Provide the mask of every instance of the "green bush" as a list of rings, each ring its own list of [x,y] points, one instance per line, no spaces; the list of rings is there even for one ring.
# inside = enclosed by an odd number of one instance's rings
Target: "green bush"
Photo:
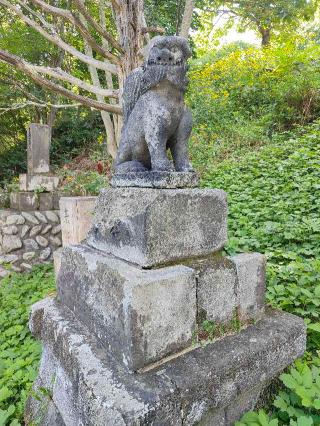
[[[291,368],[289,373],[282,374],[280,378],[286,389],[280,392],[274,402],[275,411],[270,418],[262,409],[258,412],[249,412],[244,415],[240,422],[236,422],[234,426],[278,426],[282,425],[299,426],[320,426],[320,367],[314,365],[310,368],[305,362],[297,361],[294,367]],[[318,362],[320,366],[320,358],[317,358]]]
[[[297,35],[288,40],[274,44],[266,49],[245,46],[231,45],[210,54],[193,62],[191,65],[188,101],[193,110],[194,126],[194,133],[191,146],[191,156],[196,161],[201,171],[208,167],[212,167],[225,158],[235,158],[251,147],[258,147],[269,142],[277,132],[292,129],[296,124],[303,125],[317,118],[320,112],[319,92],[320,80],[320,45],[314,42],[310,35],[305,37]]]
[[[6,277],[1,281],[0,290],[0,426],[17,426],[22,419],[25,401],[30,391],[32,384],[36,377],[38,365],[41,353],[41,345],[31,337],[28,327],[28,318],[31,305],[48,295],[49,292],[55,290],[54,277],[52,265],[41,265],[33,268],[32,272],[23,274],[14,273]]]

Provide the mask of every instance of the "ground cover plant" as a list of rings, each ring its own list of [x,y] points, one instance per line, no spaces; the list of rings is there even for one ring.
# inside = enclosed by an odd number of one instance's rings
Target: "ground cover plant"
[[[31,305],[51,293],[54,289],[54,280],[53,267],[49,265],[41,265],[33,268],[32,272],[23,274],[14,273],[1,281],[0,288],[0,426],[18,426],[22,421],[25,401],[30,391],[32,384],[36,377],[41,353],[41,346],[31,335],[27,325]]]
[[[268,260],[267,273],[267,301],[270,305],[303,317],[308,328],[308,339],[307,352],[303,361],[299,361],[294,368],[280,377],[286,389],[275,398],[273,409],[273,414],[270,418],[264,411],[246,414],[237,426],[250,425],[285,425],[298,426],[320,425],[320,260],[320,152],[319,148],[320,130],[320,120],[304,128],[297,129],[295,134],[278,135],[273,142],[257,151],[245,155],[237,161],[225,161],[215,168],[209,169],[203,174],[202,186],[222,188],[228,193],[229,211],[229,243],[226,249],[228,254],[247,251],[257,251],[266,254]]]

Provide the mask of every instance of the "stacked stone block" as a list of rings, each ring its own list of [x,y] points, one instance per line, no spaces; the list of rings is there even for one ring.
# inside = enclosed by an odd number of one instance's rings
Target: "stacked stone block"
[[[32,331],[42,342],[44,347],[39,376],[34,391],[42,387],[50,388],[50,401],[29,398],[26,413],[27,424],[38,419],[42,425],[198,425],[231,426],[247,409],[252,409],[270,380],[305,350],[305,328],[302,320],[291,315],[265,309],[265,257],[257,253],[225,257],[221,251],[227,241],[227,209],[226,194],[219,190],[124,188],[110,188],[101,192],[96,207],[92,227],[85,243],[63,249],[60,270],[57,280],[57,297],[43,301],[34,306],[30,323]],[[242,326],[241,331],[230,330],[215,341],[199,341],[198,334],[204,321],[210,321],[214,326],[227,325],[235,317]]]
[[[61,246],[61,237],[60,214],[59,210],[39,211],[24,211],[2,210],[0,214],[0,275],[4,276],[11,270],[18,272],[30,270],[35,263],[42,263],[51,260],[54,252]],[[10,265],[6,269],[2,267]]]

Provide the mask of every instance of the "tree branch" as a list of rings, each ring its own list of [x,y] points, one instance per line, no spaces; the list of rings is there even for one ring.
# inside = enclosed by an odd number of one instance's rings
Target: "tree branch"
[[[6,107],[0,107],[0,115],[2,115],[6,113],[7,112],[25,108],[26,107],[31,106],[35,106],[41,108],[55,108],[57,109],[72,108],[81,106],[83,104],[77,103],[79,104],[56,104],[40,103],[32,101],[30,101],[20,104],[16,104]]]
[[[118,98],[119,94],[118,89],[111,90],[99,88],[95,86],[85,82],[67,73],[60,68],[53,68],[42,66],[33,65],[34,70],[39,73],[48,75],[57,79],[68,82],[81,88],[89,92],[106,97]]]
[[[33,79],[37,83],[54,91],[68,98],[90,107],[96,109],[113,113],[122,114],[122,111],[120,107],[116,105],[112,105],[96,101],[90,98],[86,97],[76,94],[69,90],[44,78],[37,73],[32,65],[26,62],[20,58],[5,51],[0,50],[0,60],[12,65]]]
[[[121,64],[121,60],[115,55],[106,50],[97,44],[95,40],[89,32],[81,22],[78,17],[68,10],[52,6],[48,4],[41,0],[29,0],[33,3],[39,6],[43,10],[51,14],[62,17],[70,22],[77,28],[79,32],[86,40],[91,47],[98,53],[99,53],[113,63],[119,65]]]
[[[157,26],[152,26],[148,27],[143,27],[141,31],[142,31],[142,34],[144,34],[152,32],[161,34],[165,34],[165,29],[162,28]]]
[[[113,74],[117,74],[117,68],[115,65],[97,60],[89,57],[68,44],[63,41],[56,33],[50,34],[46,31],[38,24],[34,21],[25,15],[23,13],[20,9],[6,0],[0,0],[0,3],[13,11],[26,23],[40,33],[44,37],[55,45],[69,53],[83,62],[93,66],[96,68],[109,71],[113,73]]]
[[[118,50],[121,54],[125,53],[124,50],[117,40],[103,28],[102,29],[101,25],[94,20],[87,10],[84,4],[81,0],[72,0],[75,4],[88,23],[96,30],[98,34],[103,37],[109,42],[111,46]]]

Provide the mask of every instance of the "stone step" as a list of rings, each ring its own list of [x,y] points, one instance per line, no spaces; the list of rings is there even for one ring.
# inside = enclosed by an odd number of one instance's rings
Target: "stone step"
[[[237,334],[224,337],[220,340],[195,349],[145,372],[133,374],[99,345],[93,334],[77,321],[70,310],[53,299],[48,298],[33,306],[30,323],[33,334],[42,341],[44,347],[39,376],[34,391],[38,398],[29,398],[26,411],[26,424],[36,420],[37,424],[55,426],[106,425],[110,426],[129,425],[185,426],[190,425],[231,426],[246,411],[253,408],[259,396],[269,381],[305,351],[306,341],[305,327],[302,319],[287,313],[270,310],[262,320]]]

